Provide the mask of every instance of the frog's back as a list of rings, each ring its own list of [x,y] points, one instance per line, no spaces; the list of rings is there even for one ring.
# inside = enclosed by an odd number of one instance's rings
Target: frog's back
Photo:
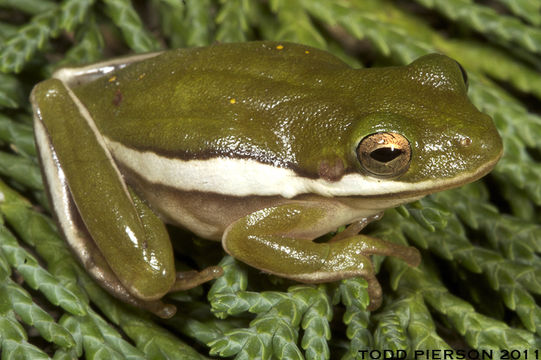
[[[344,115],[336,113],[336,103],[340,103],[340,96],[333,96],[331,105],[329,92],[345,92],[344,82],[335,76],[351,68],[329,53],[302,45],[273,42],[253,42],[234,44],[223,44],[202,48],[182,49],[166,52],[156,57],[129,66],[103,78],[75,89],[93,116],[100,130],[108,139],[139,151],[146,150],[185,160],[217,156],[248,158],[255,156],[263,163],[295,163],[296,149],[290,148],[301,143],[290,141],[289,136],[301,137],[304,131],[314,140],[315,127],[326,127],[333,115],[345,122]],[[318,125],[317,118],[325,119]],[[348,106],[345,98],[343,106]],[[312,124],[306,126],[308,119]]]

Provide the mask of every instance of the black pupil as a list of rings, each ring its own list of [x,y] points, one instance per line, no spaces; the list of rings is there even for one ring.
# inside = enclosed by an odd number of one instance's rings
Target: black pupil
[[[388,148],[384,147],[375,150],[370,153],[370,156],[376,161],[385,163],[391,161],[395,159],[403,153],[403,151],[399,149],[395,148],[388,147]]]

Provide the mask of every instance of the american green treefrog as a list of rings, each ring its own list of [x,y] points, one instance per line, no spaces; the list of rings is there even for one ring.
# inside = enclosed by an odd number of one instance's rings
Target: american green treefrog
[[[168,318],[174,314],[176,308],[159,300],[168,292],[190,288],[221,275],[222,270],[216,266],[197,271],[176,273],[172,248],[164,222],[179,225],[206,239],[221,241],[226,253],[264,272],[306,283],[320,283],[358,276],[368,279],[372,309],[380,303],[381,293],[369,255],[393,255],[414,266],[420,262],[419,251],[358,233],[369,222],[380,217],[383,211],[436,192],[473,181],[490,172],[502,154],[502,142],[489,116],[478,111],[468,100],[466,74],[456,61],[438,54],[424,56],[407,66],[363,69],[354,69],[327,52],[299,44],[271,42],[249,42],[167,51],[121,58],[84,67],[58,70],[52,78],[37,85],[32,92],[36,144],[47,188],[61,231],[87,271],[107,290],[120,299]],[[348,223],[347,228],[326,242],[311,241]]]

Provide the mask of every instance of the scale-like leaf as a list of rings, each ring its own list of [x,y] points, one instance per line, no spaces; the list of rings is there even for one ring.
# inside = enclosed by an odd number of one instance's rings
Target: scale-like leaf
[[[148,52],[157,50],[162,47],[157,41],[148,31],[143,28],[142,21],[129,0],[103,0],[106,6],[106,11],[114,22],[120,29],[128,46],[137,52]]]
[[[357,359],[371,349],[415,351],[462,349],[527,349],[541,346],[541,311],[538,304],[541,291],[541,228],[538,221],[541,202],[541,117],[535,113],[541,98],[541,27],[541,0],[416,0],[417,4],[387,0],[185,0],[0,0],[0,117],[0,288],[0,345],[3,359],[142,358],[170,359],[215,357],[254,358]],[[431,196],[401,209],[387,211],[383,219],[362,231],[398,243],[415,245],[422,251],[423,266],[416,270],[395,259],[373,258],[384,292],[383,307],[372,313],[366,310],[369,300],[364,279],[353,279],[319,286],[297,285],[259,273],[227,256],[221,262],[226,275],[195,291],[175,293],[166,300],[177,305],[179,313],[164,323],[115,301],[91,280],[74,259],[49,216],[35,156],[28,98],[33,85],[49,76],[57,67],[78,65],[119,54],[157,50],[166,47],[206,46],[213,43],[263,39],[295,41],[329,50],[354,67],[407,64],[420,56],[432,52],[444,53],[462,63],[470,78],[469,97],[479,109],[493,118],[503,138],[505,154],[488,180]],[[175,248],[202,268],[221,256],[216,247],[201,256],[183,244]],[[41,350],[34,344],[49,344]]]

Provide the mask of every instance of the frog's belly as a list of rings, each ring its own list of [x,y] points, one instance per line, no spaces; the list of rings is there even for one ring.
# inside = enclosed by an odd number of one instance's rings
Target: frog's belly
[[[311,233],[303,234],[305,238],[314,238],[335,230],[340,226],[354,222],[371,216],[380,212],[380,209],[356,208],[346,205],[336,199],[317,196],[305,195],[289,199],[276,196],[264,197],[260,196],[238,197],[210,193],[194,192],[180,192],[175,189],[174,194],[154,189],[153,191],[146,191],[142,194],[152,207],[163,217],[166,222],[181,226],[204,238],[215,240],[221,240],[223,233],[228,226],[237,220],[251,213],[261,209],[292,203],[301,203],[314,202],[324,208],[329,208],[328,215],[323,223],[312,229]]]
[[[206,239],[220,240],[227,226],[244,216],[256,210],[281,204],[279,197],[235,197],[211,193],[195,192],[184,192],[176,190],[170,191],[165,187],[154,186],[149,191],[146,187],[141,194],[155,211],[168,223],[183,227]]]
[[[240,197],[211,193],[192,191],[182,191],[161,185],[148,183],[128,171],[125,175],[127,181],[134,189],[166,222],[183,227],[206,239],[221,240],[222,234],[229,225],[246,215],[261,209],[292,203],[306,202],[315,203],[323,208],[329,209],[328,214],[323,224],[313,229],[313,233],[304,235],[314,238],[335,230],[340,226],[355,222],[373,216],[387,208],[392,207],[404,202],[404,199],[390,199],[358,197],[339,197],[329,198],[316,195],[302,195],[289,199],[278,196],[246,196]]]

